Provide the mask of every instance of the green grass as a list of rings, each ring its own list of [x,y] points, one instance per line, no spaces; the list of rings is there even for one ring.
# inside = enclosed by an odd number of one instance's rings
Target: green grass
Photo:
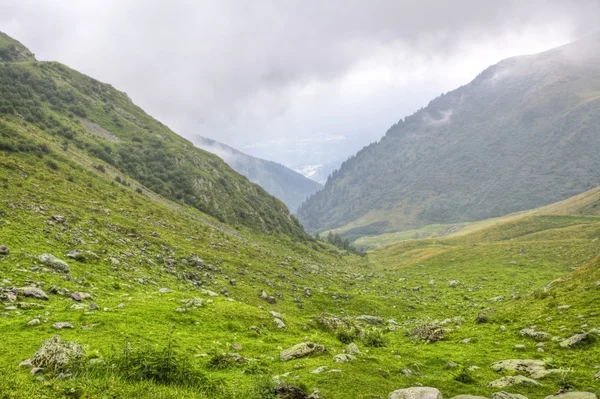
[[[519,336],[518,331],[531,325],[562,337],[581,329],[580,313],[590,328],[600,326],[600,292],[593,283],[598,277],[598,262],[588,262],[598,256],[597,231],[593,216],[524,218],[518,222],[451,238],[409,241],[371,252],[366,259],[346,255],[325,244],[296,242],[286,236],[266,236],[247,229],[232,229],[195,210],[164,200],[158,201],[112,181],[99,172],[85,168],[52,154],[41,159],[26,153],[1,158],[0,179],[3,189],[0,222],[0,236],[12,253],[0,262],[3,277],[20,287],[29,281],[42,282],[47,293],[51,285],[92,293],[101,311],[71,310],[74,300],[52,294],[49,301],[26,300],[43,304],[44,310],[7,311],[0,325],[0,333],[10,345],[0,347],[0,391],[5,398],[36,397],[136,397],[261,397],[259,392],[274,375],[291,374],[281,380],[321,392],[327,398],[386,396],[392,390],[417,384],[439,387],[447,398],[460,393],[491,395],[487,383],[500,376],[488,368],[495,361],[511,358],[551,358],[562,367],[575,370],[567,379],[578,389],[599,391],[598,384],[591,379],[597,365],[582,360],[599,356],[597,345],[567,351],[550,342],[544,353],[536,352],[535,343]],[[59,332],[65,340],[74,340],[85,346],[88,355],[110,362],[123,352],[126,343],[160,352],[171,339],[177,350],[201,376],[202,388],[131,380],[118,372],[87,367],[75,378],[62,380],[49,376],[40,382],[17,364],[35,353],[41,342],[57,333],[50,326],[57,321],[70,321],[76,328]],[[349,363],[337,364],[331,358],[345,348],[333,332],[321,330],[312,320],[325,311],[340,316],[371,314],[397,320],[399,328],[379,327],[385,346],[367,346],[363,340],[355,340],[364,354]],[[51,271],[32,270],[37,255],[48,251],[65,260],[66,251],[83,248],[95,252],[101,259],[81,263],[70,259],[71,280]],[[178,260],[195,253],[218,271],[200,272],[203,287],[219,293],[224,287],[235,302],[202,294],[186,277],[197,271],[178,262],[172,271],[162,261],[166,256]],[[462,321],[441,341],[430,344],[409,339],[408,332],[419,324],[461,316]],[[327,346],[328,354],[282,363],[278,358],[280,350],[308,340]],[[245,364],[228,364],[222,368],[211,367],[212,354],[234,352],[232,344],[242,344],[240,355],[253,360]],[[542,300],[533,295],[547,284],[586,264],[585,268]],[[537,389],[511,389],[535,398],[554,393],[561,382],[549,378]],[[198,297],[215,302],[185,313],[174,312],[182,300]],[[464,367],[481,367],[468,375],[474,380],[466,385],[459,369],[445,368],[449,359]],[[478,311],[491,307],[496,309],[487,325],[473,323]],[[258,297],[260,289],[284,294],[273,306]],[[270,309],[282,313],[288,328],[278,331],[269,313]],[[68,225],[46,224],[55,213],[67,217]],[[24,325],[35,316],[49,321],[33,328]],[[309,373],[322,365],[342,373]],[[47,167],[48,157],[56,159],[58,170]],[[518,342],[528,345],[523,353],[512,349]],[[556,307],[571,303],[572,309],[562,314]],[[459,279],[461,286],[450,289],[448,280]],[[109,256],[122,260],[118,268],[110,264]],[[311,287],[313,296],[304,298],[303,287]],[[489,302],[496,296],[505,296],[505,302]],[[173,291],[162,295],[158,289],[166,286]],[[299,310],[294,298],[301,299],[304,308]],[[460,340],[471,337],[472,344],[460,344]],[[140,285],[138,277],[151,282]],[[400,372],[408,367],[413,375]],[[236,287],[228,282],[235,277]]]

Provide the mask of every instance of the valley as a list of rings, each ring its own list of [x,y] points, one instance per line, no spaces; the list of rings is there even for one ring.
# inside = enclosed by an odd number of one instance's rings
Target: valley
[[[0,303],[0,398],[242,398],[271,399],[413,398],[403,389],[410,389],[424,399],[457,397],[507,399],[537,398],[592,399],[600,392],[600,193],[592,178],[541,200],[543,207],[506,206],[501,216],[481,211],[461,220],[427,218],[391,232],[376,226],[365,235],[360,222],[353,241],[369,250],[363,257],[311,237],[283,203],[235,171],[220,158],[191,144],[137,107],[125,93],[56,62],[39,62],[22,44],[4,35],[0,36]],[[345,233],[342,223],[357,215],[347,212],[339,224],[311,217],[306,228]],[[355,159],[336,171],[318,198],[344,179]]]

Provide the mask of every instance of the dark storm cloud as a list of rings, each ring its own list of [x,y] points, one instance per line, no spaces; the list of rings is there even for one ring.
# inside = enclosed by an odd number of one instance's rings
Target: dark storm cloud
[[[279,133],[265,127],[273,119],[287,115],[297,92],[316,82],[326,84],[338,81],[360,64],[372,59],[375,65],[383,49],[398,53],[409,64],[416,57],[423,61],[444,59],[465,46],[479,43],[493,46],[504,34],[525,35],[533,29],[558,29],[565,38],[573,38],[594,29],[600,15],[600,0],[530,0],[526,1],[438,0],[374,0],[233,1],[75,0],[5,0],[0,3],[0,29],[14,36],[32,49],[41,59],[58,60],[128,92],[136,102],[184,135],[190,137],[201,134],[242,146],[248,144],[250,134],[255,141],[279,139],[296,130],[304,122],[288,117],[290,126],[282,125]]]

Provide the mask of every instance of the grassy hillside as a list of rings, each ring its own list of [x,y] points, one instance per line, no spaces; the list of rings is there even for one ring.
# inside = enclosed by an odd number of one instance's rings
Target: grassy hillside
[[[534,209],[496,218],[474,222],[443,225],[429,225],[420,229],[369,236],[352,236],[353,230],[345,230],[345,235],[351,239],[355,239],[355,245],[360,248],[372,249],[391,245],[403,241],[428,238],[451,237],[461,236],[490,228],[513,223],[519,223],[523,219],[528,217],[569,215],[577,215],[600,216],[600,186],[583,193],[557,203]],[[596,218],[579,218],[575,221],[590,224],[589,228],[595,228]],[[339,233],[344,229],[332,231]],[[576,222],[576,228],[582,227]]]
[[[600,36],[596,35],[541,54],[507,59],[485,70],[469,84],[436,98],[428,106],[394,125],[380,141],[365,148],[346,162],[332,177],[323,189],[308,200],[298,212],[299,218],[309,231],[337,230],[348,238],[419,229],[432,224],[458,224],[496,217],[557,202],[600,185],[599,125],[600,103]]]
[[[306,198],[320,189],[322,185],[280,164],[251,156],[234,149],[224,144],[202,137],[198,137],[193,141],[197,146],[217,155],[236,171],[246,177],[252,182],[259,185],[269,193],[282,201],[292,212],[296,212],[298,208]]]
[[[460,237],[402,243],[370,253],[366,259],[346,255],[322,244],[297,242],[286,236],[266,236],[247,229],[232,229],[190,207],[142,194],[53,152],[40,157],[28,153],[3,153],[0,169],[3,196],[0,205],[0,237],[11,253],[0,257],[2,295],[11,287],[39,286],[49,297],[48,301],[20,296],[13,303],[2,296],[4,307],[0,333],[10,345],[0,347],[0,398],[65,397],[257,398],[274,397],[274,377],[328,398],[385,396],[395,389],[421,384],[439,388],[447,398],[463,392],[488,396],[497,391],[486,384],[502,376],[489,368],[493,362],[514,358],[541,359],[571,372],[540,379],[541,387],[513,387],[507,390],[534,398],[543,397],[567,385],[579,390],[600,391],[600,384],[592,379],[596,365],[585,360],[600,356],[598,342],[567,350],[550,340],[540,353],[535,341],[520,336],[519,330],[532,326],[564,339],[574,332],[600,327],[598,294],[599,218],[594,216],[554,216],[526,217],[508,226],[493,226]],[[32,356],[45,340],[57,334],[84,346],[85,353],[81,367],[67,370],[68,379],[51,372],[32,376],[18,363]],[[158,383],[143,374],[129,373],[140,361],[161,360],[170,346],[175,376]],[[286,362],[279,360],[280,351],[307,340],[325,346],[328,353]],[[413,328],[437,321],[446,328],[443,341],[429,343],[410,337]],[[69,273],[61,273],[42,263],[37,256],[49,252],[69,264]],[[353,340],[363,353],[345,364],[333,360]],[[324,314],[335,315],[352,327],[334,330],[316,322]],[[488,323],[474,323],[479,312],[494,307]],[[355,317],[365,314],[383,318],[380,325],[372,325]],[[88,292],[92,298],[78,302],[71,298],[72,292]],[[279,329],[270,311],[279,312],[287,328]],[[74,329],[54,330],[53,323],[70,322]],[[193,379],[175,377],[185,364]],[[202,307],[187,307],[186,300],[202,298]],[[263,289],[276,300],[273,304],[258,295]],[[544,286],[563,277],[546,293]],[[193,255],[204,259],[200,268]],[[26,325],[34,319],[41,321],[38,325]],[[557,308],[562,305],[572,305],[567,311]],[[450,280],[461,281],[452,289]]]
[[[130,100],[126,94],[57,63],[28,61],[0,63],[0,149],[19,152],[21,143],[34,138],[48,148],[62,153],[100,171],[109,170],[118,171],[144,188],[180,203],[190,205],[228,224],[245,226],[265,232],[280,232],[301,238],[305,236],[297,221],[282,203],[235,172],[219,158],[194,146],[145,113]]]

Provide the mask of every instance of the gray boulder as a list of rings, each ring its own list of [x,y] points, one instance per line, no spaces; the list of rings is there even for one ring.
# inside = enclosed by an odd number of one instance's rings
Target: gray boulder
[[[388,396],[388,399],[444,399],[441,393],[438,389],[429,387],[412,387],[410,388],[402,389],[391,392]]]
[[[314,353],[322,353],[326,352],[326,348],[324,346],[309,342],[304,343],[298,344],[281,352],[280,355],[280,359],[283,361],[288,361],[294,359],[302,358],[310,355]]]
[[[0,255],[8,255],[10,252],[8,247],[4,245],[0,245]]]
[[[355,343],[351,343],[347,345],[344,351],[348,354],[351,355],[360,355],[361,353],[360,349],[358,347]]]
[[[62,273],[69,273],[70,269],[67,263],[57,258],[51,254],[43,254],[38,257],[39,261],[43,264],[54,269],[55,270]]]
[[[531,328],[526,328],[528,329],[523,329],[519,332],[521,336],[533,339],[537,341],[546,341],[550,339],[550,334],[547,333],[542,331],[536,331],[535,329]]]
[[[31,364],[35,367],[39,367],[51,369],[57,373],[71,363],[82,359],[84,351],[81,345],[75,342],[69,341],[62,341],[61,337],[57,335],[44,341],[38,351],[36,352],[31,360]]]
[[[356,357],[352,355],[343,353],[343,354],[334,355],[333,360],[339,363],[346,363],[356,359]]]
[[[498,388],[500,389],[508,387],[517,386],[540,386],[540,383],[530,378],[518,375],[516,376],[507,376],[493,381],[488,384],[488,388]]]
[[[519,394],[515,394],[501,391],[493,394],[492,395],[491,399],[528,399],[528,398],[524,396]]]
[[[48,300],[49,299],[47,295],[42,289],[35,287],[24,287],[18,289],[18,293],[26,297],[32,297],[38,299],[44,300]]]
[[[575,334],[559,343],[562,348],[570,348],[581,345],[585,344],[590,343],[592,339],[588,333],[577,333],[579,334]]]
[[[522,372],[535,379],[540,379],[552,374],[563,372],[565,370],[557,369],[546,369],[544,361],[540,360],[524,359],[512,359],[496,362],[491,365],[492,370],[497,372],[510,371]]]
[[[70,329],[74,328],[72,324],[68,322],[58,322],[56,323],[55,323],[51,326],[55,329]]]

